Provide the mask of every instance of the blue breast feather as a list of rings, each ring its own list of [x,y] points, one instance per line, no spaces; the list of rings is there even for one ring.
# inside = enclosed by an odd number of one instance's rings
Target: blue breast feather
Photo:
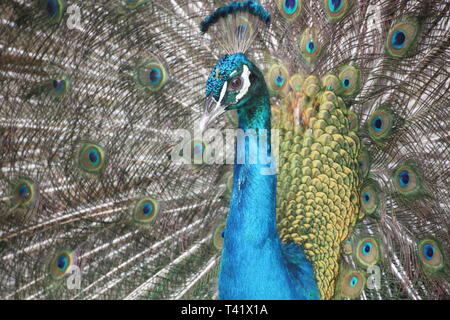
[[[282,244],[279,238],[276,226],[275,212],[276,196],[276,175],[261,175],[260,170],[264,165],[247,165],[235,165],[232,198],[230,202],[230,212],[228,216],[219,279],[219,298],[231,300],[296,300],[319,299],[319,295],[312,265],[306,258],[300,246],[296,244]]]
[[[313,268],[312,264],[306,257],[302,249],[298,244],[292,243],[282,244],[281,247],[282,252],[286,261],[287,267],[293,279],[294,284],[298,287],[298,291],[305,293],[305,299],[310,300],[316,300],[320,299]]]
[[[219,298],[230,300],[316,300],[320,299],[312,265],[307,259],[300,246],[293,243],[285,244],[281,244],[278,239],[268,239],[264,250],[256,250],[251,254],[239,254],[223,256],[219,287]],[[233,263],[233,268],[229,270],[226,266]],[[248,251],[254,250],[249,246]]]

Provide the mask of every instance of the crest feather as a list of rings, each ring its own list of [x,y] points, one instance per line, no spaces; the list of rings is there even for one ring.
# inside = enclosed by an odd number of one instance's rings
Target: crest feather
[[[200,23],[200,29],[203,34],[212,29],[213,36],[228,54],[243,53],[250,47],[254,40],[258,31],[262,25],[269,25],[270,21],[270,15],[262,5],[258,1],[250,0],[245,1],[236,1],[228,4],[217,9]]]

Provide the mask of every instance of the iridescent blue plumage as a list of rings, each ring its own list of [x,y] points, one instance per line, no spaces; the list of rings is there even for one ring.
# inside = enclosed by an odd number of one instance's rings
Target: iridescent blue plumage
[[[410,178],[409,173],[407,170],[404,170],[400,172],[399,177],[399,182],[400,186],[405,187],[407,187],[409,183]]]
[[[206,96],[213,95],[216,100],[219,100],[220,92],[224,84],[228,79],[231,73],[235,70],[245,62],[248,61],[243,53],[237,54],[224,56],[217,62],[215,66],[211,71],[208,79],[206,85]]]
[[[426,260],[431,260],[433,258],[434,254],[434,246],[430,244],[426,244],[423,249],[423,253]]]
[[[67,266],[68,262],[68,258],[65,256],[62,255],[58,257],[57,261],[57,265],[59,269],[64,270]]]
[[[365,242],[363,245],[362,249],[362,253],[365,255],[369,254],[371,252],[372,248],[372,244],[369,242]]]
[[[270,106],[268,90],[262,73],[243,53],[233,55],[228,55],[220,59],[212,70],[206,86],[206,96],[212,98],[226,109],[238,109],[239,129],[255,131],[257,144],[255,148],[246,142],[245,136],[237,140],[232,192],[224,242],[219,279],[219,298],[224,299],[318,299],[319,295],[312,265],[306,258],[302,248],[295,244],[282,244],[277,231],[275,210],[276,202],[276,174],[264,174],[271,164],[262,162],[261,154],[271,156],[271,145],[260,143],[265,136],[270,142]],[[243,82],[248,84],[247,90],[237,102],[235,99],[236,92],[221,90],[231,86],[230,81],[234,77],[241,77]],[[245,162],[240,164],[237,160],[239,150],[245,150]],[[251,165],[248,160],[253,156],[258,161]]]
[[[47,3],[47,8],[48,16],[51,18],[57,15],[58,11],[58,2],[55,0],[49,0]]]
[[[376,131],[381,131],[382,127],[383,124],[382,119],[380,116],[376,116],[373,120],[372,123],[373,129]]]
[[[404,45],[406,38],[406,36],[403,30],[398,30],[394,32],[394,33],[391,40],[392,46],[396,49],[401,49]]]
[[[328,5],[330,9],[332,12],[336,12],[340,10],[342,7],[342,1],[340,0],[329,0],[329,4]]]
[[[27,199],[30,193],[30,189],[27,185],[23,184],[21,185],[20,185],[18,189],[19,195],[22,199]]]

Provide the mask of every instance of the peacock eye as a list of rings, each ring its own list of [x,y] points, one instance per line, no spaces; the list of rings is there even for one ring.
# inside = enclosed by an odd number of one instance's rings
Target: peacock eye
[[[366,267],[377,264],[380,259],[380,251],[378,242],[375,238],[367,237],[360,240],[357,244],[354,254],[357,263],[364,267]]]
[[[356,286],[358,282],[358,278],[355,276],[353,276],[350,281],[350,283],[349,283],[351,287],[355,287]]]
[[[232,91],[237,91],[241,89],[243,82],[243,81],[241,77],[235,77],[230,80],[230,87]]]
[[[23,178],[14,183],[12,189],[14,195],[13,200],[15,204],[18,208],[29,208],[36,199],[38,190],[37,191],[37,187],[33,181],[25,178]]]
[[[55,279],[55,280],[63,278],[69,271],[71,266],[73,265],[74,256],[72,252],[67,250],[62,250],[55,254],[50,261],[49,266],[49,270],[51,277]]]
[[[365,256],[366,255],[370,253],[372,248],[372,244],[369,242],[365,242],[362,247],[362,252]]]
[[[100,146],[96,144],[92,143],[85,143],[79,148],[78,159],[78,163],[81,170],[86,173],[93,174],[100,174],[103,170],[105,166],[106,161],[105,160],[105,150]]]
[[[149,197],[140,199],[133,204],[132,213],[132,218],[134,222],[140,225],[149,225],[155,219],[158,214],[159,210],[159,202],[155,199]]]
[[[444,256],[439,243],[432,239],[423,239],[418,244],[418,251],[419,257],[422,263],[425,270],[428,274],[432,274],[438,272],[443,269],[445,265]]]
[[[226,231],[225,227],[226,227],[225,223],[221,223],[215,227],[213,235],[213,239],[212,243],[216,250],[221,251],[223,247],[224,244],[224,240]]]

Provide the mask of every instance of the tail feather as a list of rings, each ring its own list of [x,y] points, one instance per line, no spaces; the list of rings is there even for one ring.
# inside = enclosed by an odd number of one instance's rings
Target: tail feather
[[[204,85],[211,66],[222,53],[208,35],[201,35],[197,28],[202,19],[225,1],[176,0],[162,3],[155,1],[50,1],[13,0],[0,3],[0,297],[8,299],[154,299],[171,298],[216,299],[221,243],[220,231],[228,209],[229,166],[187,166],[174,163],[171,155],[180,142],[174,138],[177,129],[191,130],[201,113]],[[292,12],[282,6],[283,1],[260,1],[272,15],[270,28],[260,33],[249,55],[265,72],[272,97],[274,123],[287,122],[282,140],[304,120],[290,105],[299,101],[299,90],[308,84],[335,90],[349,136],[357,136],[361,145],[360,164],[364,167],[358,178],[358,220],[339,252],[339,265],[332,265],[337,277],[329,283],[336,298],[389,299],[440,299],[450,297],[449,271],[450,171],[449,77],[448,62],[450,3],[443,1],[352,1],[341,1],[343,10],[327,7],[327,1],[304,1]],[[273,85],[273,74],[286,77],[282,90]],[[218,121],[218,128],[231,127],[235,119]],[[353,87],[344,88],[343,78],[351,78]],[[360,251],[367,247],[375,248],[368,257]],[[372,197],[369,204],[363,202],[366,191]],[[347,284],[362,285],[358,292]],[[79,25],[74,10],[79,8]]]

